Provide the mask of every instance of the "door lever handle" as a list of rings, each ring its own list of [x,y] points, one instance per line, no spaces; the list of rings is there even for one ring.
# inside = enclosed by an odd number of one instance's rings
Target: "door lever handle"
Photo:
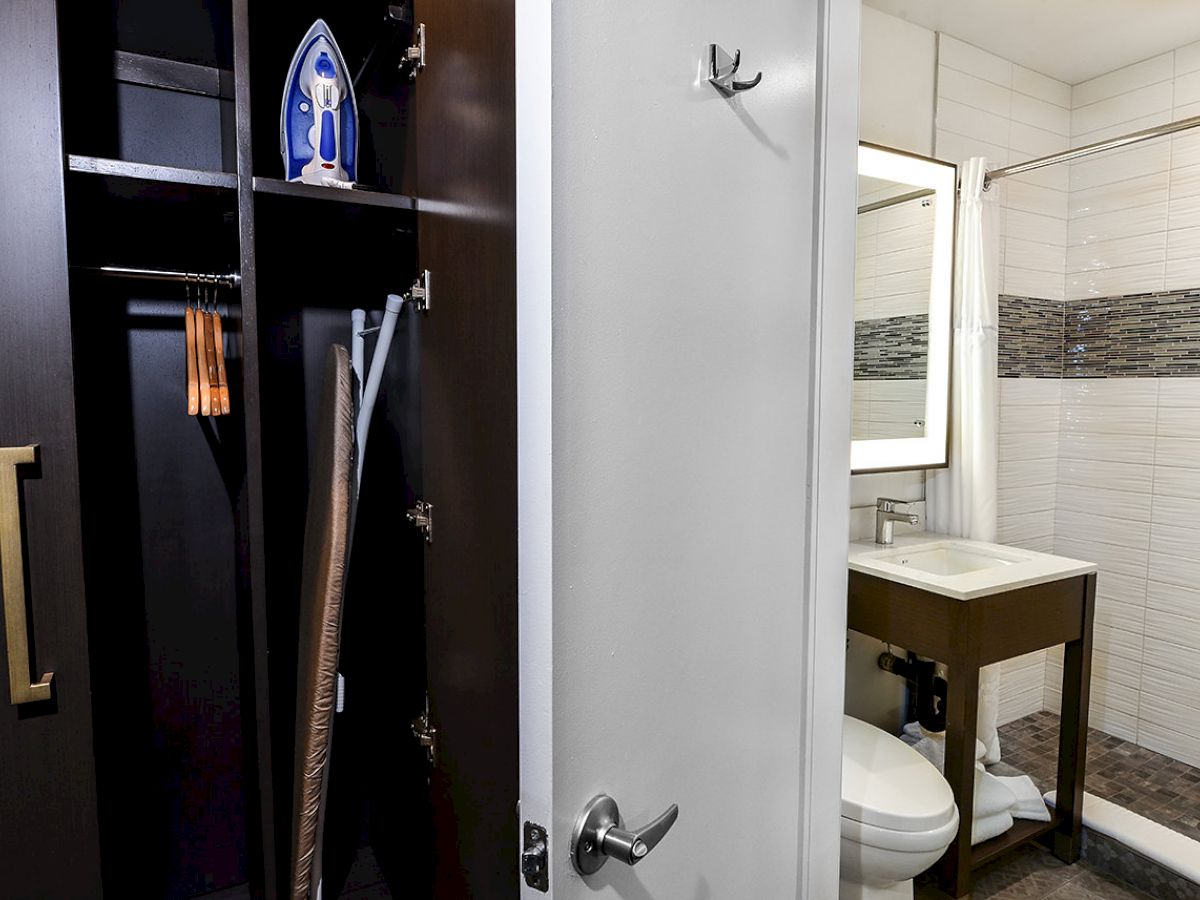
[[[661,815],[645,826],[635,829],[626,829],[621,826],[619,811],[616,803],[609,795],[601,794],[592,799],[580,814],[573,829],[570,849],[573,866],[580,875],[589,875],[598,871],[611,857],[631,866],[635,865],[648,855],[672,827],[678,817],[678,806],[673,804]]]

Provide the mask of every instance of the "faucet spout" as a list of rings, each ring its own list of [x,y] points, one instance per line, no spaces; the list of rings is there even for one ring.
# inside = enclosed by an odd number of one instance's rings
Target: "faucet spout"
[[[886,498],[878,498],[876,505],[876,516],[875,543],[882,545],[892,545],[894,540],[894,524],[898,521],[913,525],[920,524],[920,517],[916,514],[896,512],[896,506],[907,506],[908,502]]]

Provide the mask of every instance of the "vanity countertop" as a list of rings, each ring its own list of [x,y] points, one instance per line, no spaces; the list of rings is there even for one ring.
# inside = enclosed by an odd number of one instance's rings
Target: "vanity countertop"
[[[930,533],[896,535],[893,545],[881,546],[869,540],[850,542],[848,563],[851,570],[874,576],[959,600],[969,600],[994,594],[1096,572],[1097,564],[1029,550]],[[943,554],[947,553],[990,561],[982,568],[945,574],[913,567],[907,559],[914,554]]]

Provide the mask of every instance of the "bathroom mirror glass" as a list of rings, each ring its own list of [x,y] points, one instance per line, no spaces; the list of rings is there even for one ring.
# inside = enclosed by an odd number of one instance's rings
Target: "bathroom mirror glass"
[[[859,145],[856,265],[852,451],[851,466],[855,473],[939,467],[948,464],[948,423],[950,391],[951,304],[954,255],[957,166],[874,145]]]

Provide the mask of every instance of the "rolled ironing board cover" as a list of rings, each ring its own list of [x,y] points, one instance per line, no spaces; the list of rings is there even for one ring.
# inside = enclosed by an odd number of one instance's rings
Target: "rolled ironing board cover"
[[[334,344],[327,355],[307,507],[300,605],[291,896],[296,900],[305,900],[316,891],[311,882],[323,803],[323,790],[334,710],[351,507],[353,502],[354,412],[350,358],[345,348]]]

